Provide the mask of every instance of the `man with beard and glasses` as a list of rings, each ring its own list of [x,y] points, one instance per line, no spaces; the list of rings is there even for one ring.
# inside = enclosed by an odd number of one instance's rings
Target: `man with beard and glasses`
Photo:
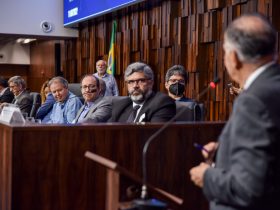
[[[154,76],[153,72],[150,66],[144,63],[140,62],[136,62],[129,65],[126,69],[124,77],[128,90],[129,97],[114,97],[112,100],[112,116],[110,121],[115,122],[126,122],[130,123],[137,122],[164,122],[170,120],[176,113],[176,109],[175,102],[171,98],[164,94],[159,92],[153,92]]]
[[[100,84],[101,79],[99,79],[95,76],[91,74],[88,74],[83,77],[81,81],[81,90],[84,100],[84,104],[78,112],[75,119],[73,123],[89,123],[106,122],[111,116],[111,105],[110,101],[103,97],[104,95],[105,90],[101,88],[101,82]]]

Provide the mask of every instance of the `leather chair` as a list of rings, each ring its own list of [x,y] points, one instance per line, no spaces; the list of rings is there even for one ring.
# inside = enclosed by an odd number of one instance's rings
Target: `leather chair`
[[[30,95],[32,99],[32,106],[31,110],[29,114],[30,117],[35,117],[36,113],[38,109],[41,105],[41,95],[37,92],[30,92]]]
[[[177,121],[203,121],[204,119],[204,108],[203,104],[199,104],[195,102],[188,102],[176,101],[176,113],[181,112],[181,113],[176,120]],[[182,112],[180,111],[183,110]]]
[[[80,84],[81,83],[69,83],[68,86],[69,91],[71,92],[78,97],[80,98],[78,99],[80,99],[82,103],[84,103],[84,99],[82,95]]]

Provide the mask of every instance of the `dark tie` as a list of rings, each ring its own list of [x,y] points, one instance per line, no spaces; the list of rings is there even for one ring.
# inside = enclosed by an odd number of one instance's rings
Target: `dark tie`
[[[130,123],[134,122],[135,118],[137,114],[137,110],[140,108],[140,105],[135,105],[137,106],[134,106],[127,120],[128,123]]]

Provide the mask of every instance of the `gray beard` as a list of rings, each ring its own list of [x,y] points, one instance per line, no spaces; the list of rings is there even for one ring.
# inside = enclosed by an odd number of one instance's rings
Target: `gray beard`
[[[135,96],[130,94],[131,95],[129,95],[131,99],[134,103],[139,104],[143,103],[152,93],[152,90],[149,90],[145,93],[141,92],[139,95]]]

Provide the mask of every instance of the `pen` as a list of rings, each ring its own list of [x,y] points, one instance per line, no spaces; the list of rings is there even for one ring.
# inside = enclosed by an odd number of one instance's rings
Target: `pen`
[[[202,144],[194,143],[194,147],[200,150],[202,150],[208,153],[210,152],[201,145]]]

